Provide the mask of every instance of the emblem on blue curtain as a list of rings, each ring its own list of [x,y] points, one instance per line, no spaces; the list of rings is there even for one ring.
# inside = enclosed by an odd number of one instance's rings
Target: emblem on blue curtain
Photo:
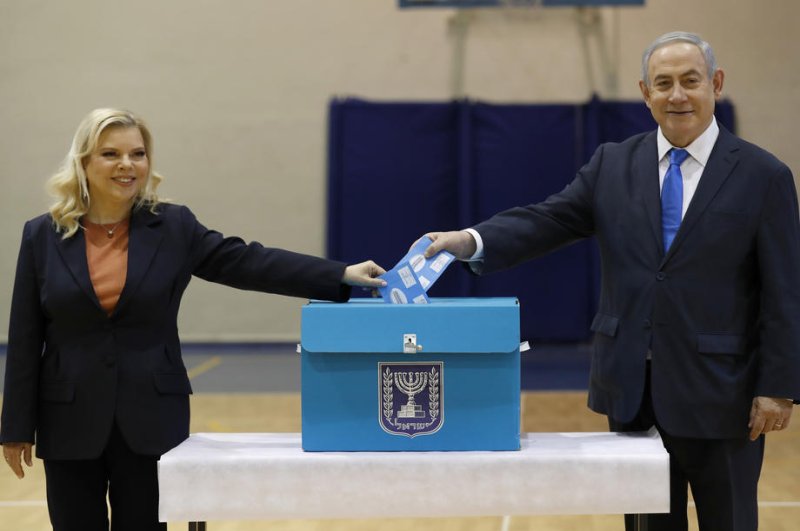
[[[440,429],[443,423],[443,362],[430,362],[398,363],[380,362],[378,366],[379,370],[379,418],[382,429],[390,434],[412,437],[434,433]]]

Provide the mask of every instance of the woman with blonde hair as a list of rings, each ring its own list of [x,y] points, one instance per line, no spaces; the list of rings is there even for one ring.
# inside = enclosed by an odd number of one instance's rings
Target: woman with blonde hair
[[[378,287],[383,270],[371,261],[350,265],[252,243],[205,228],[187,207],[161,202],[155,192],[162,178],[152,170],[152,138],[145,123],[129,111],[96,108],[81,121],[61,169],[50,179],[49,186],[57,199],[48,212],[25,223],[12,298],[0,440],[6,462],[18,477],[24,477],[22,460],[30,467],[33,442],[38,457],[44,460],[49,515],[54,530],[106,530],[110,527],[105,498],[108,494],[114,531],[167,529],[158,522],[157,459],[188,436],[190,384],[180,351],[176,319],[181,298],[192,276],[238,288],[308,298],[346,301],[352,286]]]

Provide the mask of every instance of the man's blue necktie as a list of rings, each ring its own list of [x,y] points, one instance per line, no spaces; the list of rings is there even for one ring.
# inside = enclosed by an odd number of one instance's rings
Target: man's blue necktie
[[[666,254],[680,226],[683,202],[683,179],[680,167],[689,154],[685,149],[672,148],[669,153],[669,167],[666,173],[661,192],[662,212],[662,225],[664,248]]]

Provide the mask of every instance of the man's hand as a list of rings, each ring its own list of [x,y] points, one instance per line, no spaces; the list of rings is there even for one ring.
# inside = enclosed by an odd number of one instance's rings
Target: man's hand
[[[762,434],[772,431],[778,431],[788,428],[792,412],[793,402],[788,399],[764,397],[755,397],[752,404],[748,426],[751,429],[750,434],[750,439],[755,440]]]
[[[341,282],[351,286],[357,286],[371,288],[376,288],[386,286],[386,281],[375,278],[386,273],[386,271],[374,262],[370,260],[361,263],[347,266]]]
[[[459,260],[467,260],[475,254],[477,247],[475,240],[469,232],[463,231],[449,231],[447,232],[434,232],[424,235],[431,239],[433,243],[425,250],[424,257],[429,258],[443,250],[450,252]]]
[[[3,443],[3,453],[5,461],[19,479],[25,478],[22,463],[23,458],[28,467],[32,467],[32,443],[15,443]]]

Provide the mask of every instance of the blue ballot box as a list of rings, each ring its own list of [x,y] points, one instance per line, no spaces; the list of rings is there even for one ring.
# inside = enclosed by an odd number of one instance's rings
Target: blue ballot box
[[[302,309],[301,365],[302,377],[302,446],[305,451],[385,451],[516,450],[520,449],[520,387],[519,302],[514,298],[432,298],[429,304],[394,305],[378,300],[355,299],[345,304],[312,301]]]

